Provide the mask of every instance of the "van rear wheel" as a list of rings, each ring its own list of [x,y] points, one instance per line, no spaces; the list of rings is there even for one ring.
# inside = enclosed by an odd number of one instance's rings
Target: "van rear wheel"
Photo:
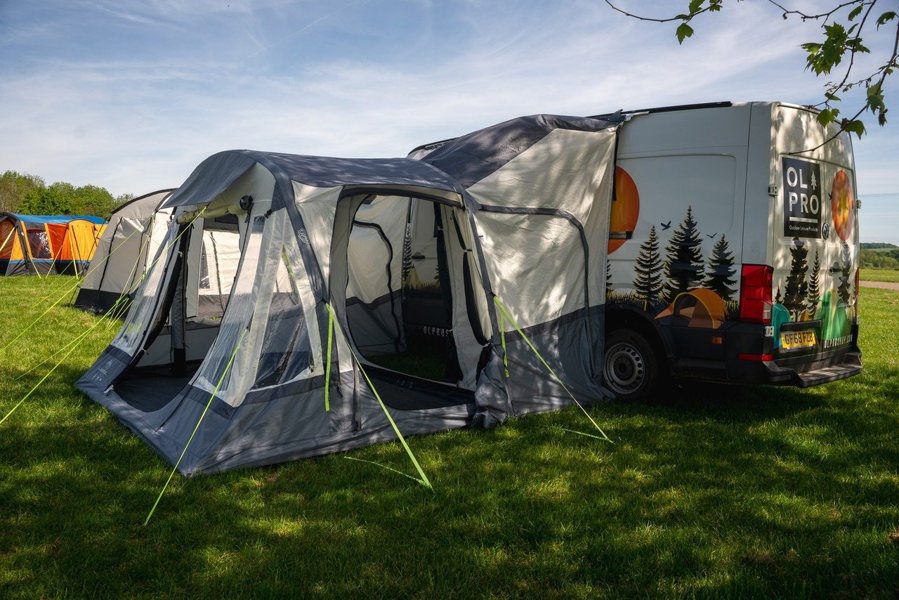
[[[630,330],[619,329],[609,332],[606,338],[603,365],[604,384],[614,392],[619,400],[626,401],[646,400],[656,392],[661,380],[661,365],[660,360],[653,346],[642,336]]]

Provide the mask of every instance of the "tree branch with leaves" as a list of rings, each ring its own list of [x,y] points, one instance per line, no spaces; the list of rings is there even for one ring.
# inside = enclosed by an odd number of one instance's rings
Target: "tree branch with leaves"
[[[829,9],[816,13],[791,8],[781,1],[766,0],[779,10],[783,19],[797,18],[803,22],[820,22],[822,39],[801,44],[801,48],[806,52],[806,67],[818,77],[836,77],[824,84],[823,100],[813,106],[819,110],[817,120],[825,126],[836,122],[841,130],[861,136],[866,132],[862,116],[869,111],[876,116],[878,124],[882,126],[886,123],[888,109],[884,92],[884,84],[899,64],[899,13],[886,5],[895,5],[889,0],[854,0],[832,3]],[[721,12],[726,0],[689,0],[686,12],[664,17],[650,17],[629,12],[621,8],[610,0],[605,0],[606,4],[619,13],[638,20],[659,23],[678,23],[675,34],[680,44],[695,34],[693,20],[701,14]],[[871,51],[865,41],[877,36],[889,37],[886,54],[872,66],[859,73],[858,59],[863,55],[870,55]],[[841,116],[842,95],[862,87],[866,90],[864,102],[850,110],[852,117]]]

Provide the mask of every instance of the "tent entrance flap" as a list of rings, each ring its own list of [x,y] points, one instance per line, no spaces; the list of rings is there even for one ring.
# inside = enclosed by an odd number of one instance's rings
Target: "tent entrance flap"
[[[465,298],[481,288],[478,281],[470,281],[478,274],[466,266],[470,238],[461,208],[420,197],[370,194],[343,199],[354,208],[346,248],[346,303],[346,316],[350,337],[366,361],[397,373],[472,390],[482,345],[459,344],[460,337],[467,342],[475,338],[474,329],[481,329],[477,309],[470,315],[468,309],[476,305]],[[422,386],[409,380],[409,388]],[[472,316],[478,326],[472,327]]]
[[[149,279],[141,289],[140,307],[134,318],[134,328],[143,327],[146,331],[129,368],[117,378],[115,385],[120,396],[138,410],[156,410],[172,399],[189,382],[216,341],[228,301],[228,297],[237,269],[236,261],[240,254],[240,235],[230,222],[223,224],[213,219],[198,219],[182,227],[173,222],[166,242],[148,271],[140,277]],[[159,385],[145,385],[149,381],[156,381]]]

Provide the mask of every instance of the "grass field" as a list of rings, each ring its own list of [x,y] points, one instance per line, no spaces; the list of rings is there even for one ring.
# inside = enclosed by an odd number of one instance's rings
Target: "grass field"
[[[899,282],[899,270],[889,269],[862,268],[860,276],[863,281],[897,282]]]
[[[601,404],[588,410],[616,442],[612,445],[565,431],[590,429],[578,409],[515,419],[492,431],[461,430],[408,440],[434,486],[433,491],[367,461],[413,473],[399,444],[384,444],[351,453],[191,479],[175,478],[148,527],[142,525],[170,469],[103,408],[82,397],[72,385],[115,332],[103,323],[0,427],[0,598],[249,598],[253,597],[566,598],[674,597],[895,598],[899,595],[899,292],[864,288],[861,297],[865,372],[854,379],[812,389],[684,386],[660,405]],[[0,411],[5,416],[53,364],[25,373],[65,341],[89,330],[98,318],[60,306],[0,356]],[[0,278],[0,348],[41,314],[45,288],[55,287],[57,297],[70,286],[69,279]]]

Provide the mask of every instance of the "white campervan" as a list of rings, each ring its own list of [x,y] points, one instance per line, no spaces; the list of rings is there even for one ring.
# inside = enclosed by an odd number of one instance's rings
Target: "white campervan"
[[[677,107],[627,113],[620,131],[607,272],[607,328],[604,381],[620,397],[647,397],[667,375],[731,382],[766,383],[808,386],[856,375],[861,369],[861,354],[857,346],[858,235],[855,167],[849,134],[818,124],[815,110],[776,102],[749,102]]]
[[[596,118],[619,123],[614,194],[610,212],[605,311],[606,335],[602,370],[603,384],[623,400],[657,396],[662,382],[670,376],[735,383],[761,383],[809,386],[847,377],[861,372],[861,354],[858,348],[857,281],[859,256],[855,168],[850,136],[834,127],[822,128],[813,109],[776,102],[728,102],[613,113]],[[413,276],[414,330],[446,337],[449,331],[441,306],[437,249],[443,230],[431,212],[411,212],[408,224],[412,246],[406,248],[406,268]],[[409,155],[418,158],[447,141],[419,147]]]

